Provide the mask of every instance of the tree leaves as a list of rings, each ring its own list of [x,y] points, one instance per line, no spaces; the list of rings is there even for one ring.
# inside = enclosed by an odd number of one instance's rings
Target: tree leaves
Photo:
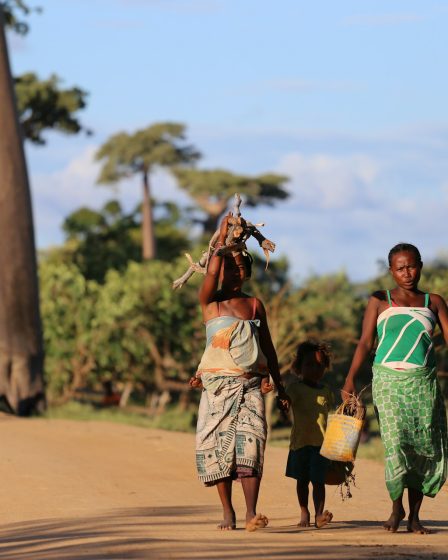
[[[97,151],[95,158],[103,163],[97,182],[101,184],[108,184],[117,182],[137,174],[149,173],[154,166],[169,167],[174,165],[194,163],[200,155],[196,149],[185,141],[185,126],[180,123],[157,123],[131,134],[121,132],[114,135]]]
[[[14,79],[19,117],[22,126],[24,137],[34,143],[42,145],[46,143],[42,132],[50,129],[69,134],[75,134],[83,130],[88,134],[92,132],[83,126],[75,115],[80,110],[86,107],[87,92],[77,87],[65,89],[60,87],[61,79],[55,75],[50,76],[47,80],[40,80],[35,73],[26,73]]]

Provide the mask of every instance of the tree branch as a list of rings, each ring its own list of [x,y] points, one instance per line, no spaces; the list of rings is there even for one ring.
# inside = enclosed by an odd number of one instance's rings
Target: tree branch
[[[224,246],[218,249],[218,254],[223,255],[235,252],[237,253],[247,250],[246,241],[252,236],[257,240],[267,259],[266,269],[269,263],[269,253],[275,251],[275,243],[265,238],[256,227],[265,224],[253,224],[247,221],[241,216],[240,207],[242,201],[240,196],[237,192],[234,197],[234,202],[231,219],[228,220],[230,225],[228,235]],[[174,290],[182,287],[196,271],[205,275],[207,269],[209,260],[215,249],[214,246],[219,235],[219,229],[213,235],[209,243],[209,247],[202,255],[198,262],[194,263],[191,256],[187,253],[186,257],[190,264],[190,266],[184,274],[173,282],[172,287]]]

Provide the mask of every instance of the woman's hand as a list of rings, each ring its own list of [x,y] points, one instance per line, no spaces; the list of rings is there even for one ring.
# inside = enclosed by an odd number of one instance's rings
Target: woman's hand
[[[356,394],[356,390],[355,385],[353,379],[347,378],[343,387],[341,391],[341,397],[342,401],[344,401],[348,399],[351,395],[355,395]]]
[[[218,241],[224,245],[228,234],[229,223],[229,219],[231,216],[231,212],[229,212],[222,220],[220,226]]]
[[[197,376],[194,376],[190,378],[189,383],[190,387],[194,389],[199,388],[197,389],[202,389],[203,387],[203,385],[201,379],[196,377]]]

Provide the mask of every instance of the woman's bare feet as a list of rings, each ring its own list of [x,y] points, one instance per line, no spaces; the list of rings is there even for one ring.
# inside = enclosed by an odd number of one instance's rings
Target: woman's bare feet
[[[222,522],[217,525],[217,529],[222,531],[235,530],[236,528],[236,519],[235,512],[229,511],[231,512],[224,512],[224,517]]]
[[[333,514],[327,510],[325,510],[322,514],[316,515],[315,522],[316,529],[317,528],[321,528],[330,523],[333,518]]]
[[[250,532],[256,531],[257,529],[266,527],[267,526],[269,521],[267,517],[261,514],[257,514],[253,517],[246,518],[246,530]]]
[[[309,508],[302,508],[301,511],[301,516],[300,520],[298,524],[299,527],[310,527],[310,513],[308,509]]]
[[[397,512],[392,511],[392,512],[388,520],[384,522],[383,527],[386,530],[392,532],[397,532],[399,526],[401,521],[405,518],[405,511],[402,506]]]
[[[407,531],[410,532],[418,534],[430,534],[432,530],[425,528],[427,527],[422,526],[419,519],[412,519],[412,521],[409,517],[407,525]]]

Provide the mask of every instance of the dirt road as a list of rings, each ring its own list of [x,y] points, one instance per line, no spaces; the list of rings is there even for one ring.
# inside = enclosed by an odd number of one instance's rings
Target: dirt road
[[[352,500],[342,502],[334,487],[329,487],[327,505],[334,514],[334,522],[322,530],[297,528],[298,511],[293,481],[283,476],[287,450],[268,447],[259,507],[270,519],[269,527],[250,534],[242,529],[230,532],[218,532],[215,527],[221,516],[215,489],[206,489],[197,481],[194,469],[194,436],[98,422],[78,422],[0,417],[0,437],[2,452],[0,458],[0,559],[59,560],[92,559],[282,559],[354,559],[371,558],[448,559],[448,493],[446,486],[435,500],[425,499],[421,517],[435,532],[430,535],[409,535],[403,526],[398,534],[390,534],[381,529],[381,522],[389,513],[390,504],[384,487],[382,465],[361,459],[356,464],[357,484]],[[239,527],[243,527],[244,505],[241,489],[237,484],[235,494]]]

